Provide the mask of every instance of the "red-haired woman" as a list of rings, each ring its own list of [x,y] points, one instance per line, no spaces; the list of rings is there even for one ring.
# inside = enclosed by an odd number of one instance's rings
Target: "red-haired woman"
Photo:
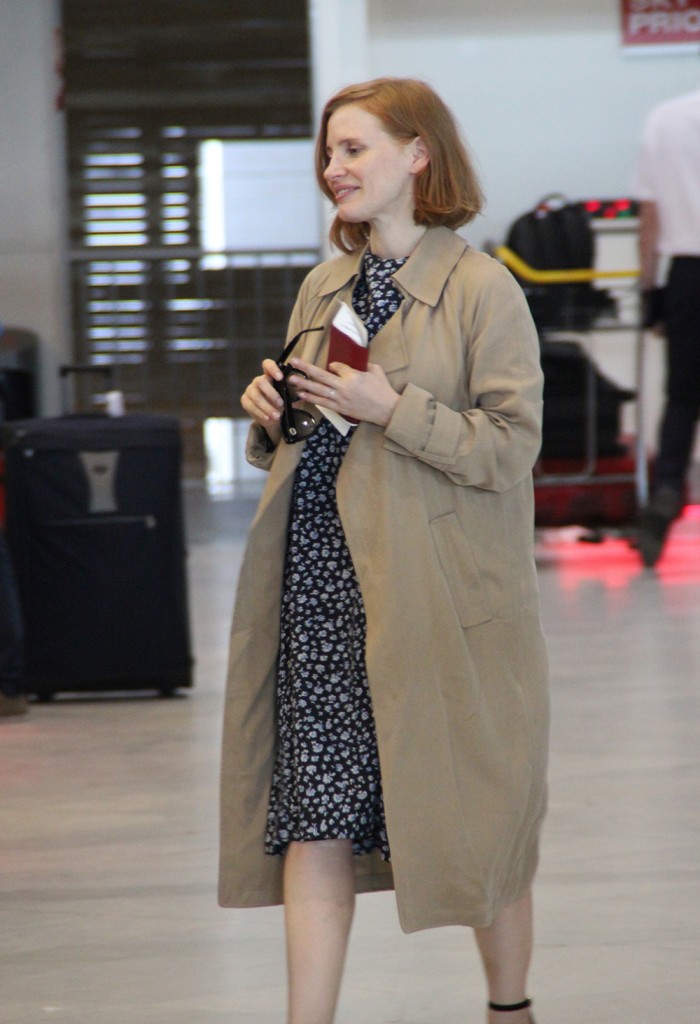
[[[507,270],[454,233],[479,212],[483,196],[449,110],[427,84],[407,79],[381,79],[342,90],[324,108],[316,153],[318,183],[337,208],[331,236],[342,253],[312,270],[303,285],[290,320],[290,338],[305,330],[287,365],[268,358],[241,398],[252,424],[247,457],[270,472],[244,555],[234,618],[224,734],[220,901],[225,907],[284,903],[289,967],[289,1024],[332,1024],[357,892],[394,888],[404,931],[458,924],[473,927],[487,976],[489,1024],[523,1024],[532,1020],[525,986],[532,945],[531,890],[545,805],[548,704],[546,657],[540,625],[533,547],[532,467],[539,451],[542,383],[538,341],[523,294]],[[342,301],[353,307],[370,337],[367,370],[326,362],[330,325]],[[344,435],[319,409],[359,423]]]

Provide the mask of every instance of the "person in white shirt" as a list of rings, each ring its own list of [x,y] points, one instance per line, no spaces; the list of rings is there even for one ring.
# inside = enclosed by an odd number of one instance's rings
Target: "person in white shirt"
[[[639,252],[646,327],[662,326],[667,340],[666,400],[660,428],[658,450],[654,470],[654,484],[649,505],[639,514],[638,545],[644,563],[651,568],[660,558],[670,527],[683,508],[685,485],[700,407],[700,90],[656,105],[649,114],[643,133],[633,181],[633,193],[640,203]],[[665,282],[659,280],[661,260],[668,261],[668,272]]]

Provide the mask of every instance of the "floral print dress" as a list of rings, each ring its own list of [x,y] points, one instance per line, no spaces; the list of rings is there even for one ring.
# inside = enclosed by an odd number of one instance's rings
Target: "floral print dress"
[[[324,417],[317,431],[306,441],[296,474],[291,503],[281,611],[281,628],[277,675],[278,746],[271,787],[265,847],[268,854],[283,854],[290,841],[350,838],[356,855],[377,848],[385,859],[391,858],[385,823],[375,725],[365,665],[365,612],[361,593],[336,505],[336,478],[353,434],[343,437]],[[406,260],[380,259],[367,251],[352,299],[353,307],[365,324],[370,340],[398,309],[403,297],[390,278]]]

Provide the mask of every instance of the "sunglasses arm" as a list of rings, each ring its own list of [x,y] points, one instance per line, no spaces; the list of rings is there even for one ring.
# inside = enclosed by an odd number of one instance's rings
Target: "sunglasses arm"
[[[322,326],[305,329],[296,334],[286,346],[281,354],[276,361],[277,365],[281,368],[288,358],[296,345],[302,336],[307,333],[324,330]]]

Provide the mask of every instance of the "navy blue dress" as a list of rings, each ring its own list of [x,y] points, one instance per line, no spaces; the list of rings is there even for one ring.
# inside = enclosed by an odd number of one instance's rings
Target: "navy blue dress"
[[[271,787],[265,847],[268,854],[283,854],[290,841],[350,838],[356,855],[378,848],[385,860],[390,858],[385,822],[375,726],[365,664],[366,621],[363,601],[336,504],[336,478],[353,434],[343,437],[324,417],[316,433],[306,441],[296,473],[291,503],[284,577],[277,677],[278,746]],[[390,278],[406,260],[382,260],[368,252],[352,298],[353,307],[365,324],[370,340],[398,309],[403,297]]]

